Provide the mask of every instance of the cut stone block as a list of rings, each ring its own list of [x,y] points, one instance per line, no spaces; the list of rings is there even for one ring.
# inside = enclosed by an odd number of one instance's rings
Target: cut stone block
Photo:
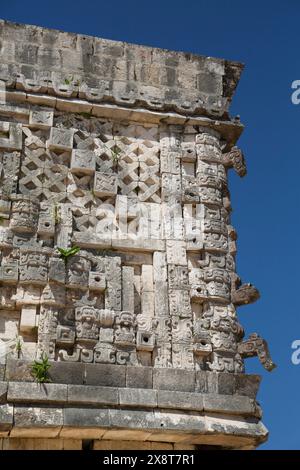
[[[102,197],[111,196],[115,196],[117,193],[117,183],[118,185],[117,175],[113,174],[106,173],[102,173],[97,171],[95,174],[94,183],[94,187],[93,191],[96,196]]]
[[[72,129],[67,129],[52,127],[51,129],[49,143],[48,141],[48,146],[50,149],[57,150],[65,150],[69,151],[72,150],[73,146],[73,140],[74,130]]]
[[[106,281],[105,274],[97,272],[89,272],[89,289],[95,291],[104,292],[106,288]]]
[[[45,110],[31,110],[29,114],[29,125],[35,128],[43,129],[46,128],[51,127],[53,124],[53,114],[54,114],[52,110],[47,111]]]
[[[71,172],[76,174],[77,173],[82,174],[91,175],[95,173],[96,164],[95,155],[93,151],[82,149],[77,149],[72,151],[71,164]]]
[[[21,313],[20,328],[20,332],[30,334],[36,327],[36,306],[23,306],[22,309]]]

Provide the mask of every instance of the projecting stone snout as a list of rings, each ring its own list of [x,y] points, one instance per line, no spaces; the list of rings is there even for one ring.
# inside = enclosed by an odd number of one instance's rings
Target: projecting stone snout
[[[242,285],[236,290],[232,291],[231,296],[232,303],[236,306],[246,305],[247,304],[256,302],[260,297],[260,294],[257,288],[251,284],[247,283]]]
[[[263,366],[266,370],[271,371],[276,368],[276,364],[272,360],[269,350],[267,342],[256,333],[252,333],[246,341],[244,341],[238,345],[238,352],[242,358],[248,358],[257,356]]]
[[[246,163],[245,160],[244,156],[242,152],[238,147],[234,146],[229,152],[223,154],[223,161],[224,165],[228,168],[233,168],[237,173],[240,177],[244,177],[247,173]]]

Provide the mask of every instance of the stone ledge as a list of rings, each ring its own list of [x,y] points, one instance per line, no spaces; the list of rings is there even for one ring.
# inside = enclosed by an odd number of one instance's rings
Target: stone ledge
[[[172,51],[63,32],[35,26],[18,24],[0,20],[0,30],[2,42],[2,59],[0,67],[0,78],[6,82],[8,87],[35,93],[40,93],[67,98],[83,98],[93,102],[104,102],[113,103],[133,109],[139,105],[151,110],[171,110],[183,114],[204,114],[223,117],[227,115],[229,105],[240,77],[243,67],[240,63],[221,59],[201,56],[189,53]]]
[[[68,385],[68,397],[67,399],[69,404],[104,405],[113,405],[117,406],[119,403],[119,397],[118,388],[112,387],[91,386],[87,385]]]
[[[159,409],[163,409],[201,411],[224,414],[247,416],[258,416],[258,411],[256,403],[254,400],[245,396],[233,395],[233,396],[205,393],[207,394],[192,392],[181,392],[169,390],[159,390],[135,388],[126,388],[80,385],[44,384],[12,382],[8,384],[7,402],[11,404],[29,404],[33,406],[43,403],[51,406],[58,404],[69,406],[90,406],[94,409],[98,410],[102,407],[127,408],[141,408],[154,410]]]
[[[46,384],[29,383],[11,382],[8,384],[7,401],[9,402],[16,403],[20,402],[21,403],[47,403],[56,404],[63,403],[67,402],[68,394],[68,385],[45,383]]]
[[[125,388],[123,389],[119,389],[119,402],[120,406],[141,407],[154,408],[158,406],[157,397],[157,391],[155,390],[145,389]]]
[[[179,369],[169,369],[137,366],[125,366],[105,364],[93,364],[58,362],[52,362],[48,373],[52,384],[69,384],[90,386],[138,388],[190,392],[218,394],[231,396],[236,395],[245,396],[255,399],[262,378],[258,375],[240,374],[220,373]],[[9,359],[6,368],[6,380],[13,382],[35,382],[30,372],[31,361]]]
[[[158,408],[184,409],[189,410],[204,411],[203,402],[203,395],[198,393],[184,392],[179,392],[175,391],[171,392],[166,390],[158,390],[157,395],[158,393]]]
[[[40,438],[105,439],[126,440],[170,442],[185,443],[189,445],[206,443],[215,445],[220,441],[219,445],[230,446],[234,448],[250,446],[255,447],[266,440],[268,433],[263,424],[257,419],[239,414],[210,413],[183,410],[149,409],[130,409],[102,408],[82,406],[31,406],[18,404],[14,406],[7,404],[0,406],[0,437],[27,438]]]
[[[17,115],[22,119],[29,120],[30,108],[39,105],[45,107],[72,113],[87,113],[94,117],[108,119],[142,123],[150,123],[155,125],[164,124],[172,124],[182,126],[195,126],[208,127],[217,131],[228,143],[225,149],[229,151],[239,138],[244,128],[243,124],[239,122],[228,120],[220,120],[202,116],[184,115],[174,112],[167,112],[150,110],[146,110],[142,108],[129,109],[124,107],[102,103],[90,103],[86,100],[72,99],[65,99],[48,95],[27,93],[13,90],[8,90],[6,94],[6,104],[0,104],[1,115],[6,116]],[[18,106],[14,106],[17,102]]]

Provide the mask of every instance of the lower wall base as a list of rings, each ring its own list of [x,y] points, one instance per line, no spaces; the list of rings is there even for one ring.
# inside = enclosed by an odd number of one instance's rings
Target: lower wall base
[[[196,450],[196,446],[184,444],[177,444],[160,442],[121,441],[105,440],[91,440],[69,439],[45,439],[33,438],[29,439],[23,438],[5,438],[0,440],[0,450],[150,450]]]

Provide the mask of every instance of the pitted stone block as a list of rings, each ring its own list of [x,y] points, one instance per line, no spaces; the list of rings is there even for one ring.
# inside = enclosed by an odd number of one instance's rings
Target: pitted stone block
[[[29,125],[34,128],[42,129],[46,129],[52,126],[53,124],[53,114],[54,114],[52,110],[41,110],[35,109],[30,111],[29,116]]]
[[[118,182],[117,175],[114,174],[102,173],[98,171],[95,174],[94,184],[94,188],[93,190],[95,195],[101,197],[111,196],[115,196],[117,193],[117,186]]]
[[[6,283],[12,284],[17,283],[18,279],[18,263],[16,262],[14,263],[9,263],[3,264],[0,268],[0,278],[1,282]]]
[[[71,164],[71,172],[76,174],[80,174],[93,175],[95,172],[96,164],[96,160],[95,153],[92,151],[84,149],[77,149],[72,151]]]
[[[89,289],[95,291],[104,292],[106,288],[106,281],[105,274],[104,274],[100,272],[90,272],[89,275]]]
[[[52,127],[51,130],[50,134],[50,138],[48,142],[48,145],[49,149],[54,150],[64,150],[68,151],[72,150],[73,146],[73,142],[74,130],[72,129],[67,129]]]

